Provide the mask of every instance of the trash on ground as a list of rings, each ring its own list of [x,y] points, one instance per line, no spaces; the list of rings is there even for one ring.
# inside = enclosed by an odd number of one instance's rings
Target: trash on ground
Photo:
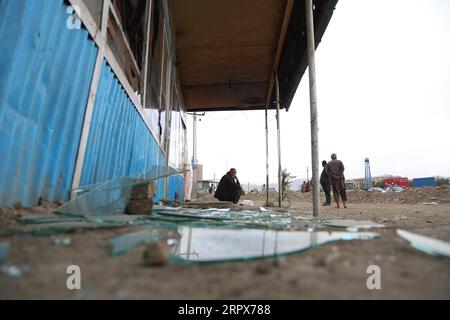
[[[250,200],[244,200],[242,201],[238,204],[245,206],[253,206],[254,204],[254,202]]]
[[[438,205],[438,203],[436,202],[423,202],[420,204],[425,205]]]
[[[404,188],[398,186],[394,186],[392,187],[387,187],[385,190],[385,192],[390,193],[398,193],[404,191]]]

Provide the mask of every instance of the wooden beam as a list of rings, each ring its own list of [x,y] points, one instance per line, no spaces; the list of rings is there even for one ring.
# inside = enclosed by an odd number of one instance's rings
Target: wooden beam
[[[106,38],[108,15],[110,0],[104,0],[102,16],[102,27],[101,27],[99,48],[90,89],[84,119],[82,131],[78,148],[77,156],[74,173],[72,181],[72,187],[70,197],[72,200],[76,195],[75,190],[79,187],[84,161],[90,129],[91,122],[98,89],[102,69],[104,54],[104,49],[106,45]]]
[[[147,93],[148,67],[148,63],[150,48],[150,38],[152,18],[152,14],[153,0],[147,1],[146,14],[146,30],[144,46],[144,52],[143,56],[144,61],[143,66],[143,77],[141,77],[142,102],[142,107],[144,108],[146,107]]]
[[[132,63],[132,66],[137,75],[140,77],[140,69],[136,61],[130,45],[125,33],[123,29],[123,27],[117,13],[113,5],[110,6],[110,7],[114,20],[117,25],[121,39],[125,45],[127,52]]]

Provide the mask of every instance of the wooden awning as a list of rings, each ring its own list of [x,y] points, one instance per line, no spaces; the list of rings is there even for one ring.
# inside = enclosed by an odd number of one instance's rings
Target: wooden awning
[[[304,0],[174,0],[172,6],[176,33],[176,56],[183,96],[187,111],[212,111],[265,109],[266,104],[273,109],[272,98],[274,69],[278,70],[281,86],[282,108],[288,108],[291,100],[286,94],[296,88],[300,79],[293,81],[300,73],[300,78],[307,66],[301,66],[301,61],[306,60],[306,41],[301,34],[304,30]],[[337,0],[327,1],[316,1],[317,25],[327,25],[331,14],[327,17],[325,13],[333,10]],[[291,74],[284,72],[281,68],[293,68],[297,73]],[[317,44],[323,33],[324,29],[317,32]],[[282,79],[284,73],[288,74],[289,79]],[[304,40],[305,46],[297,45]],[[296,57],[292,58],[292,47]]]

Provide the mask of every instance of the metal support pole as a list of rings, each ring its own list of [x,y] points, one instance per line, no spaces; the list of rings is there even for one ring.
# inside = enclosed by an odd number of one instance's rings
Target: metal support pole
[[[192,192],[192,199],[196,199],[197,197],[197,181],[196,177],[197,161],[198,163],[197,156],[197,115],[194,111],[193,118],[193,147],[192,166],[192,170],[193,178],[192,176],[193,181]]]
[[[311,129],[311,142],[312,164],[312,180],[313,202],[313,217],[320,217],[319,188],[319,178],[318,135],[318,125],[317,102],[316,82],[315,61],[315,44],[314,33],[313,10],[312,0],[305,0],[306,19],[307,39],[308,60],[309,70],[310,109]]]
[[[279,112],[280,106],[280,102],[279,85],[278,76],[277,74],[275,75],[276,81],[276,109],[277,129],[277,133],[278,155],[278,203],[280,208],[282,205],[282,198],[281,191],[282,193],[281,182],[281,155],[280,134],[280,116]]]
[[[269,149],[268,138],[268,113],[267,106],[266,104],[265,115],[265,125],[266,145],[266,204],[264,205],[268,205],[269,201],[269,154],[268,147]]]

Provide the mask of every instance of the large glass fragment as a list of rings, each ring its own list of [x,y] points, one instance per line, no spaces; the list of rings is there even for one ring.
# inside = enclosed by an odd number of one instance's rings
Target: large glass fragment
[[[201,228],[179,227],[178,231],[182,239],[177,240],[173,251],[174,257],[174,261],[183,262],[213,262],[258,259],[291,254],[311,248],[318,247],[329,242],[343,240],[368,240],[378,237],[378,234],[366,232],[312,232],[290,231],[261,230],[253,229],[215,229]]]
[[[167,230],[153,230],[151,231],[143,231],[139,232],[129,233],[113,238],[110,242],[111,247],[113,256],[118,256],[127,253],[131,251],[137,247],[142,244],[153,242],[163,239],[176,238],[180,236],[175,231]]]
[[[78,195],[75,199],[71,200],[55,210],[55,212],[66,214],[78,215],[82,216],[91,215],[101,215],[124,214],[130,199],[132,187],[147,184],[151,181],[157,181],[155,180],[182,173],[166,166],[155,166],[149,170],[136,175],[127,177],[121,176],[115,178],[107,182],[95,184],[82,188],[76,190]]]
[[[450,257],[450,243],[440,240],[410,232],[404,230],[398,229],[397,234],[402,238],[410,243],[412,247],[432,255],[447,257]]]

